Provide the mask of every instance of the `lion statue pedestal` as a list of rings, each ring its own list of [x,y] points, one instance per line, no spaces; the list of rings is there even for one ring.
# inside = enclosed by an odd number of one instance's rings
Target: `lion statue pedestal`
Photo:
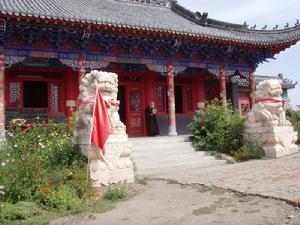
[[[126,126],[121,121],[118,113],[119,107],[119,101],[117,100],[118,84],[118,76],[113,73],[101,72],[97,71],[93,71],[85,75],[80,82],[80,94],[78,98],[78,106],[79,116],[76,118],[74,136],[77,140],[80,147],[81,151],[86,157],[90,159],[89,165],[90,175],[94,187],[99,187],[103,185],[108,185],[123,182],[129,183],[134,182],[134,166],[131,158],[132,150],[132,146],[128,140],[128,137],[126,133]],[[106,155],[102,156],[99,149],[93,146],[90,147],[90,140],[93,118],[93,112],[96,90],[98,87],[106,104],[107,110],[112,126],[112,130],[108,139],[105,145]]]
[[[298,146],[295,144],[297,140],[297,132],[295,132],[290,122],[286,118],[284,107],[284,101],[281,96],[282,94],[282,90],[281,81],[274,79],[264,81],[260,82],[256,88],[256,102],[253,107],[251,112],[247,114],[246,130],[246,134],[256,137],[262,144],[265,151],[267,157],[276,158],[292,154],[298,152]]]

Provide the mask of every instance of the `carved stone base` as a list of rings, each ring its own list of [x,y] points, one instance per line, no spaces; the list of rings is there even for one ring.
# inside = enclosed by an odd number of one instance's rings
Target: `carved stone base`
[[[107,185],[119,183],[130,183],[134,182],[134,168],[133,163],[131,158],[132,152],[132,146],[128,139],[126,134],[117,134],[115,135],[110,135],[105,146],[106,153],[104,157],[99,154],[99,150],[92,148],[89,156],[90,160],[89,168],[90,170],[90,177],[92,181],[94,187],[106,186]]]
[[[293,154],[299,152],[299,147],[295,144],[297,140],[297,132],[295,132],[292,126],[271,126],[267,127],[259,127],[247,128],[245,133],[255,137],[259,140],[261,141],[267,157],[273,158],[277,158]]]

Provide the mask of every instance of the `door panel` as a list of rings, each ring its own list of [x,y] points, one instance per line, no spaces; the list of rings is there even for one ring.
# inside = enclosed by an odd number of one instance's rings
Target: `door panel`
[[[139,136],[143,135],[144,131],[143,127],[143,113],[144,115],[143,108],[144,108],[143,103],[143,99],[141,87],[135,86],[136,87],[130,86],[128,86],[127,91],[127,97],[128,101],[127,108],[127,131],[130,136]]]
[[[239,93],[238,98],[239,110],[241,115],[244,116],[249,112],[251,111],[250,104],[250,96],[249,98],[248,93]]]

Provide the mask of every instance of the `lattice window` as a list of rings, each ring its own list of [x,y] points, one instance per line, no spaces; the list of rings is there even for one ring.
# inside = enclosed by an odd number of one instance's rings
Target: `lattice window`
[[[0,19],[0,31],[6,31],[6,27],[7,29],[6,25],[7,27],[6,23],[6,20],[4,19]]]
[[[206,84],[205,85],[205,95],[206,101],[211,101],[215,99],[216,98],[220,98],[220,92],[219,85],[216,83],[208,83]]]
[[[187,112],[192,112],[194,111],[193,102],[193,95],[192,88],[188,87],[186,89],[186,108]]]
[[[246,103],[242,104],[241,105],[241,115],[244,116],[249,112],[250,112],[250,104],[244,104]]]
[[[21,89],[21,83],[19,82],[10,82],[9,85],[9,105],[12,107],[20,107],[20,103]]]
[[[129,94],[129,109],[131,112],[140,113],[141,111],[141,96],[140,91],[130,91]]]
[[[59,112],[61,111],[60,106],[61,99],[60,98],[60,85],[57,83],[52,83],[51,86],[51,111],[54,112]]]
[[[157,87],[156,90],[157,101],[156,105],[157,111],[162,113],[166,112],[166,88],[164,83],[158,83],[156,87]]]

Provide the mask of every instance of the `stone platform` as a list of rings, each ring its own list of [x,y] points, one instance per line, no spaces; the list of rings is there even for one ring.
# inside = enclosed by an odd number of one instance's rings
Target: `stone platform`
[[[295,143],[297,139],[297,132],[295,132],[292,126],[267,126],[265,127],[258,127],[248,128],[247,127],[246,132],[254,136],[263,142],[263,147],[265,151],[267,157],[272,158],[277,158],[285,156],[296,153],[299,151],[298,147]]]
[[[295,206],[300,206],[300,153],[278,159],[266,160],[258,160],[228,165],[221,165],[213,167],[202,168],[201,170],[197,169],[182,170],[175,173],[167,173],[151,176],[155,178],[166,179],[174,179],[183,184],[203,184],[209,186],[215,186],[235,190],[241,192],[262,196],[270,197],[283,200]]]

